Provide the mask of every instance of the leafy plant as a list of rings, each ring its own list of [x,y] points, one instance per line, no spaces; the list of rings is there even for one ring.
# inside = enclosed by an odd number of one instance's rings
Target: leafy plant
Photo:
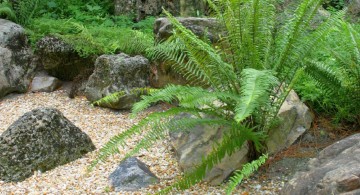
[[[260,152],[265,137],[282,103],[301,75],[305,73],[309,74],[326,88],[329,92],[333,91],[341,85],[335,74],[322,64],[311,59],[311,51],[316,48],[319,41],[330,32],[337,21],[338,14],[327,21],[314,31],[309,31],[308,27],[314,15],[321,4],[321,0],[304,0],[295,11],[290,20],[279,29],[275,29],[276,23],[275,1],[269,0],[222,0],[212,1],[207,2],[224,26],[228,34],[218,46],[214,47],[206,41],[202,40],[179,23],[175,18],[165,11],[175,28],[174,36],[169,40],[148,50],[148,54],[151,58],[172,62],[175,69],[194,82],[202,84],[205,88],[190,86],[179,86],[171,85],[143,97],[143,100],[134,105],[132,111],[135,115],[155,103],[161,101],[170,103],[174,101],[178,102],[178,106],[163,112],[151,114],[126,131],[112,138],[99,152],[99,156],[92,164],[90,169],[94,167],[98,162],[103,161],[112,154],[119,152],[118,147],[126,144],[126,139],[147,130],[145,134],[135,147],[124,156],[128,157],[143,149],[150,147],[158,140],[164,138],[169,131],[190,129],[196,125],[207,124],[216,124],[228,127],[225,137],[192,173],[187,174],[181,179],[161,192],[166,193],[174,189],[185,189],[200,181],[206,173],[226,155],[230,155],[241,147],[245,142],[249,142],[254,147],[254,151]],[[186,112],[195,117],[174,120],[174,116]]]
[[[28,27],[27,31],[29,35],[31,42],[35,47],[35,44],[38,40],[47,35],[57,36],[73,46],[76,51],[82,56],[109,54],[115,53],[121,51],[130,54],[145,54],[145,49],[151,47],[153,44],[152,34],[148,33],[144,33],[139,30],[134,30],[130,27],[118,27],[114,22],[112,25],[108,25],[106,19],[100,24],[91,25],[83,23],[74,19],[66,19],[56,20],[49,18],[34,19]]]
[[[360,125],[359,117],[360,113],[356,110],[360,106],[359,89],[359,66],[357,50],[358,46],[357,45],[359,37],[359,29],[355,28],[357,27],[345,22],[340,22],[337,24],[338,28],[322,40],[324,44],[315,52],[313,52],[313,57],[327,65],[327,68],[334,72],[341,81],[342,85],[335,93],[329,93],[323,88],[318,88],[315,82],[309,77],[303,77],[296,87],[297,90],[300,94],[301,98],[314,108],[313,109],[323,114],[327,114],[328,116],[333,117],[335,122],[354,122]]]

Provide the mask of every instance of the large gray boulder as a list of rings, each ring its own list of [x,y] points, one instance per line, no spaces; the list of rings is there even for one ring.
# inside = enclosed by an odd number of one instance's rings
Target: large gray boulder
[[[332,194],[355,195],[360,194],[360,134],[356,134],[335,143],[327,147],[322,151],[320,153],[318,157],[310,160],[308,166],[308,171],[297,173],[286,185],[280,193],[284,195],[301,195],[305,194],[310,195],[325,195]]]
[[[8,182],[14,181],[15,182],[24,180],[32,175],[34,171],[39,171],[43,172],[72,161],[81,157],[85,154],[96,149],[89,137],[62,115],[62,113],[53,108],[39,108],[25,114],[12,124],[0,137],[0,180]]]
[[[122,53],[117,55],[103,55],[97,58],[95,65],[95,69],[93,73],[90,77],[87,83],[85,91],[86,98],[90,101],[95,101],[100,99],[115,92],[122,91],[129,93],[136,88],[143,88],[148,86],[149,82],[149,61],[145,58],[141,56],[137,56],[131,57]]]
[[[224,134],[225,128],[221,126],[202,125],[198,125],[192,129],[184,131],[170,131],[170,136],[171,144],[175,151],[178,161],[180,167],[185,173],[193,171],[195,166],[200,164],[202,162],[202,158],[210,154],[213,149],[216,143],[220,143],[222,139]],[[204,179],[206,181],[213,185],[219,185],[234,171],[241,168],[243,164],[247,163],[249,161],[248,157],[249,147],[246,142],[241,149],[230,156],[227,155],[220,163],[214,166],[212,170],[208,172]],[[185,117],[193,117],[188,114],[182,114],[173,120],[179,119]]]
[[[65,42],[59,38],[51,36],[46,36],[38,41],[37,44],[36,54],[37,54],[39,62],[42,66],[50,75],[65,81],[72,81],[75,77],[88,69],[93,69],[95,59],[93,56],[87,57],[81,57],[74,49],[71,45]]]
[[[159,182],[159,180],[149,169],[145,164],[134,157],[130,157],[123,161],[109,177],[112,188],[114,188],[116,192],[121,191],[135,191],[153,184],[155,184]]]
[[[295,141],[309,129],[313,120],[313,116],[308,107],[303,103],[302,103],[297,94],[293,91],[291,91],[283,104],[280,109],[278,114],[279,122],[278,126],[270,130],[267,138],[266,145],[270,154],[273,154],[292,145]]]
[[[26,36],[25,31],[21,26],[14,23],[8,20],[0,19],[0,98],[10,93],[14,92],[18,92],[22,93],[27,91],[29,85],[34,74],[35,67],[35,63],[32,63],[33,55]]]

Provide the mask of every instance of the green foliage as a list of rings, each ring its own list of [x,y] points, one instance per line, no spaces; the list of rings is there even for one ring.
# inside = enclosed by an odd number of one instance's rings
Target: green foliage
[[[110,10],[114,1],[101,1],[95,0],[89,1],[53,0],[49,1],[41,0],[23,0],[21,1],[16,1],[12,4],[7,1],[2,2],[0,6],[0,15],[8,18],[26,27],[33,47],[39,39],[47,35],[51,35],[56,36],[73,45],[76,51],[82,56],[117,53],[121,51],[130,54],[145,54],[145,49],[153,45],[152,26],[154,18],[150,17],[138,23],[133,23],[129,17],[121,16],[110,16]]]
[[[281,105],[290,91],[296,84],[300,77],[305,72],[321,83],[320,87],[327,88],[333,93],[340,84],[335,74],[318,62],[313,60],[311,53],[316,50],[322,39],[332,31],[341,14],[335,15],[315,30],[310,30],[309,25],[321,4],[320,0],[303,0],[291,17],[279,29],[275,28],[276,22],[275,2],[271,0],[221,0],[213,1],[207,1],[225,27],[228,36],[223,37],[221,42],[216,48],[207,41],[202,40],[183,26],[172,16],[168,12],[164,11],[175,28],[174,37],[147,50],[147,55],[152,59],[165,60],[173,63],[176,70],[187,78],[193,79],[195,83],[199,83],[205,88],[190,86],[179,86],[171,85],[144,96],[142,101],[135,104],[132,111],[137,114],[155,103],[161,101],[170,103],[174,101],[178,102],[178,107],[172,108],[165,112],[153,113],[126,131],[112,138],[100,151],[99,157],[92,163],[91,168],[112,154],[118,152],[118,147],[124,145],[129,137],[140,134],[148,130],[132,151],[128,153],[126,157],[134,154],[141,149],[151,147],[156,140],[163,139],[169,131],[190,129],[196,125],[203,124],[216,124],[228,127],[223,140],[215,146],[211,154],[203,158],[203,162],[191,173],[187,174],[179,181],[160,192],[167,193],[174,189],[185,189],[200,181],[210,169],[222,159],[226,154],[230,155],[246,142],[252,143],[258,152],[262,149],[261,145]],[[184,112],[189,113],[195,117],[176,120],[174,116]],[[252,170],[248,167],[246,171]]]
[[[226,194],[230,195],[233,190],[235,189],[238,184],[242,182],[242,180],[248,177],[257,170],[258,170],[259,167],[265,163],[268,158],[268,155],[266,154],[261,156],[258,159],[244,165],[241,171],[237,171],[235,172],[233,177],[231,177],[226,190]]]
[[[9,2],[5,0],[6,1],[0,1],[0,18],[4,18],[10,20],[15,21],[17,17],[16,16],[15,12],[13,10],[12,6]]]
[[[343,0],[324,0],[323,5],[323,7],[327,10],[331,12],[335,12],[341,10],[345,7],[345,1]]]
[[[360,84],[358,52],[359,34],[359,30],[347,23],[339,21],[337,30],[328,35],[322,40],[324,44],[313,54],[317,61],[322,61],[322,63],[312,64],[315,66],[309,66],[308,72],[324,72],[324,69],[334,77],[339,78],[341,82],[341,85],[335,85],[337,89],[334,93],[328,93],[329,88],[325,87],[318,88],[318,81],[322,79],[318,75],[317,77],[317,81],[313,81],[311,78],[307,77],[302,78],[300,83],[296,88],[303,100],[312,106],[316,111],[325,113],[331,116],[335,116],[334,120],[338,122],[342,121],[355,122],[360,125],[358,107],[360,106],[359,89]],[[316,74],[311,74],[316,77]]]
[[[140,97],[140,96],[149,94],[154,92],[158,89],[148,88],[136,88],[129,91],[130,92],[122,91],[116,92],[112,94],[98,100],[92,103],[93,106],[114,107],[110,105],[118,102],[126,95],[135,95],[136,97]]]
[[[130,27],[126,26],[121,27],[117,26],[115,22],[109,23],[108,20],[104,19],[98,24],[85,24],[74,19],[62,19],[56,20],[49,18],[40,18],[38,19],[34,19],[32,23],[28,26],[28,33],[33,46],[38,40],[47,35],[51,35],[56,36],[62,39],[66,42],[74,46],[74,49],[82,56],[116,53],[120,51],[130,54],[145,54],[145,49],[151,47],[153,44],[152,34],[143,32],[149,31],[146,29],[132,30]]]

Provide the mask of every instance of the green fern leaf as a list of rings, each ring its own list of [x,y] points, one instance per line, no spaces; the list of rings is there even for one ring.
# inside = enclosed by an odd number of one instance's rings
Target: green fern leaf
[[[232,194],[231,193],[239,183],[241,183],[243,179],[248,177],[254,172],[262,165],[265,163],[268,158],[268,155],[266,154],[261,156],[260,155],[259,159],[255,160],[250,163],[245,164],[242,169],[243,170],[237,171],[235,172],[233,177],[231,177],[226,189],[226,194],[228,195]]]
[[[266,70],[260,71],[253,69],[244,69],[242,75],[243,80],[242,87],[242,93],[240,98],[235,109],[236,113],[235,114],[235,121],[240,122],[252,114],[254,110],[260,106],[260,105],[264,105],[265,102],[269,101],[269,91],[276,83],[276,77],[272,76],[272,72]]]

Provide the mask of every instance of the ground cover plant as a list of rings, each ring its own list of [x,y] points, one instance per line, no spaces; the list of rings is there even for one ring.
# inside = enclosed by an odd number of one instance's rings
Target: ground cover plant
[[[112,10],[112,1],[78,1],[56,0],[49,1],[39,0],[13,1],[3,0],[0,6],[0,15],[22,25],[26,28],[28,34],[31,42],[34,47],[37,41],[43,37],[49,35],[58,37],[71,44],[80,55],[84,57],[91,55],[109,54],[123,52],[130,54],[145,54],[144,49],[153,45],[152,27],[155,18],[151,17],[137,23],[133,22],[130,17],[124,16],[115,16],[111,14]]]
[[[315,30],[309,27],[315,14],[323,2],[319,0],[303,0],[290,17],[283,23],[276,20],[275,2],[271,0],[260,1],[256,0],[222,0],[208,1],[208,3],[228,33],[219,44],[214,47],[206,40],[202,40],[180,24],[175,18],[165,11],[176,30],[174,36],[169,40],[147,50],[149,56],[154,59],[172,62],[174,69],[193,82],[206,88],[199,87],[170,85],[163,89],[157,90],[151,93],[133,107],[134,116],[154,103],[161,101],[168,102],[177,102],[178,106],[163,112],[157,112],[150,115],[126,131],[112,138],[100,151],[98,159],[92,163],[91,167],[104,160],[112,154],[118,152],[120,147],[126,144],[126,139],[136,134],[141,134],[145,129],[149,129],[133,150],[129,151],[125,157],[132,156],[141,150],[152,146],[157,140],[165,138],[168,131],[176,131],[189,129],[200,124],[216,124],[228,127],[224,138],[193,172],[188,174],[171,186],[165,189],[160,193],[166,193],[174,189],[186,189],[200,181],[210,169],[222,159],[226,154],[230,155],[241,147],[245,142],[249,142],[255,151],[261,154],[263,150],[262,145],[268,131],[274,123],[278,110],[288,94],[296,84],[301,75],[307,74],[313,78],[323,90],[330,94],[343,85],[331,68],[311,57],[312,51],[321,44],[325,44],[321,40],[333,31],[343,13],[335,14],[325,22],[319,25]],[[238,174],[229,185],[228,193],[248,172],[256,167],[254,162],[252,168],[245,166],[244,174]],[[195,117],[174,120],[174,116],[186,112]],[[263,157],[256,161],[260,164],[264,161]]]

